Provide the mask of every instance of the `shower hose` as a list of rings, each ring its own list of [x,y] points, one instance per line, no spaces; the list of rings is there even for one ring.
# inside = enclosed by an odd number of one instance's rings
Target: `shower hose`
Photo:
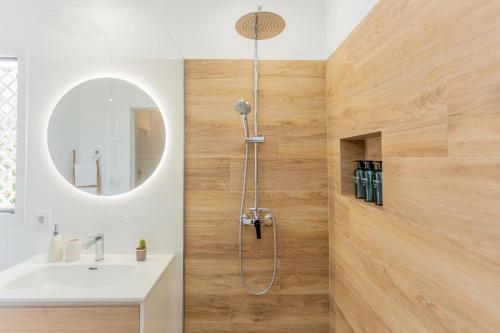
[[[239,231],[239,258],[240,278],[242,283],[246,290],[255,295],[260,296],[265,295],[271,288],[275,280],[277,268],[277,253],[276,230],[276,223],[274,220],[272,225],[273,229],[273,270],[272,277],[270,281],[263,290],[256,290],[250,287],[247,283],[245,277],[243,266],[243,223],[245,202],[247,177],[249,152],[249,143],[245,143],[245,159],[243,175],[243,186],[242,193],[240,210]],[[257,159],[255,159],[255,168],[257,168]],[[257,211],[256,214],[260,214]]]

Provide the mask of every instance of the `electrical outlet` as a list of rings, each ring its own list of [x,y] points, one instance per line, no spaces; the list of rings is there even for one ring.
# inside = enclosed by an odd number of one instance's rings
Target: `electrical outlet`
[[[41,224],[50,225],[50,221],[51,215],[50,211],[36,211],[35,214],[35,221]]]

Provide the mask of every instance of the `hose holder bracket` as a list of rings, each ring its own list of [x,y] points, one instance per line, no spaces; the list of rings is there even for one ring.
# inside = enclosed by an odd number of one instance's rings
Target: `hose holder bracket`
[[[244,138],[245,143],[264,143],[265,141],[265,137],[260,135],[259,136],[247,137]]]

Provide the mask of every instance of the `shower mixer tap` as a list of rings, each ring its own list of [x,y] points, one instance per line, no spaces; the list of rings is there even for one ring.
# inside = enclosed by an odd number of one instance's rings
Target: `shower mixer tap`
[[[256,231],[256,238],[261,240],[261,226],[272,226],[274,223],[274,219],[272,214],[268,208],[258,208],[259,214],[255,208],[249,208],[249,212],[253,214],[254,218],[250,218],[246,215],[242,215],[240,222],[243,226],[254,226]],[[260,220],[260,212],[264,213],[264,218]]]
[[[257,239],[261,239],[261,223],[259,219],[257,218],[250,218],[246,215],[242,215],[240,221],[241,225],[246,226],[254,226],[256,231],[256,237]]]

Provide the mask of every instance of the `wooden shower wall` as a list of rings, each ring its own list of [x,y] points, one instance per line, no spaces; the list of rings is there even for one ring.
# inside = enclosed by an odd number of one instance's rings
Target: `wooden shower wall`
[[[238,222],[244,149],[241,117],[232,108],[232,102],[242,98],[252,101],[252,61],[200,60],[188,60],[185,64],[186,119],[185,130],[186,137],[185,154],[185,331],[213,333],[226,332],[320,333],[329,331],[328,240],[328,202],[326,148],[325,63],[313,61],[264,61],[261,65],[261,98],[259,116],[261,132],[267,138],[261,149],[260,187],[261,206],[271,208],[277,221],[279,266],[277,281],[269,294],[263,297],[253,296],[243,289],[239,277],[238,254]],[[272,250],[272,229],[264,228],[262,240],[256,242],[254,228],[247,228],[245,234],[246,274],[251,285],[261,289],[271,276]]]
[[[382,0],[357,29],[327,61],[328,152],[330,176],[330,219],[332,256],[331,260],[333,297],[337,305],[333,323],[339,332],[500,332],[500,0]],[[341,193],[340,139],[381,131],[385,203],[384,208],[374,208]]]

